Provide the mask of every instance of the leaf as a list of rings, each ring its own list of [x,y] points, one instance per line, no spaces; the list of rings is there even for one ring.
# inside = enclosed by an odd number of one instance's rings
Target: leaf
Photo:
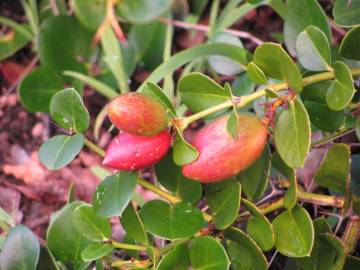
[[[359,268],[360,266],[360,259],[358,257],[352,256],[347,256],[346,261],[344,268],[344,270],[355,270]]]
[[[120,16],[130,23],[139,24],[147,23],[155,19],[170,9],[172,1],[170,0],[154,0],[150,1],[144,0],[124,0],[117,6],[117,10]]]
[[[315,26],[311,25],[307,27],[301,32],[297,38],[296,45],[296,50],[298,59],[302,66],[309,70],[314,71],[331,70],[331,62],[332,62],[329,42],[326,36],[322,30]]]
[[[259,246],[246,234],[238,228],[232,227],[224,231],[224,236],[228,241],[228,252],[232,265],[233,269],[239,270],[244,269],[260,270],[264,270],[268,269],[268,263],[266,259]]]
[[[321,186],[328,188],[333,191],[343,194],[345,194],[347,187],[349,178],[350,166],[350,149],[348,145],[338,143],[340,144],[335,144],[327,151],[326,155],[322,161],[319,168],[316,173],[314,178],[316,183]]]
[[[116,216],[120,216],[130,201],[135,188],[136,187],[137,177],[136,173],[123,171],[105,178],[98,186],[93,196],[92,203],[94,207],[95,212],[100,216],[109,217]]]
[[[159,263],[157,269],[158,270],[170,270],[168,269],[177,270],[188,270],[189,268],[190,263],[189,254],[189,249],[186,244],[183,244],[176,247],[165,255]]]
[[[47,67],[37,67],[30,72],[21,82],[18,88],[18,92],[21,101],[25,108],[31,112],[48,112],[51,99],[53,95],[63,89],[63,83],[62,79],[56,72],[51,69]]]
[[[336,259],[332,266],[328,269],[331,270],[342,270],[345,263],[346,256],[344,246],[340,239],[330,233],[326,233],[322,235],[321,234],[320,239],[325,242],[335,250],[336,250]]]
[[[3,221],[12,226],[15,226],[15,221],[12,216],[5,211],[1,206],[0,209],[0,221]]]
[[[227,122],[227,131],[231,136],[232,138],[237,139],[238,137],[238,132],[240,128],[239,122],[239,118],[237,113],[236,108],[233,108],[233,110],[230,115]]]
[[[128,235],[137,241],[143,244],[147,245],[149,242],[149,240],[142,221],[140,218],[138,213],[131,202],[129,202],[129,203],[122,213],[120,220],[121,224]]]
[[[9,233],[1,250],[0,257],[0,266],[2,270],[35,270],[39,257],[40,251],[40,245],[36,237],[29,228],[23,225],[17,225],[11,229]]]
[[[359,141],[360,141],[360,117],[359,115],[356,119],[355,125],[355,129],[356,135]]]
[[[208,77],[200,73],[195,72],[186,75],[179,80],[178,86],[178,90],[180,93],[182,102],[193,112],[195,113],[214,106],[229,100],[228,94],[223,90],[225,89]]]
[[[168,190],[174,193],[183,200],[188,202],[195,203],[201,198],[202,194],[201,184],[198,182],[185,177],[182,174],[181,167],[177,166],[172,159],[172,155],[170,151],[155,167],[156,176],[161,185],[165,187]]]
[[[91,242],[83,237],[81,232],[77,228],[74,223],[73,214],[76,207],[83,204],[83,203],[77,201],[66,205],[58,212],[52,216],[50,224],[48,228],[46,239],[47,243],[47,246],[56,259],[66,263],[67,262],[75,263],[82,262],[81,253]]]
[[[56,263],[54,258],[48,248],[44,246],[41,246],[40,249],[40,254],[36,270],[60,270],[57,264]]]
[[[356,60],[360,60],[360,55],[359,51],[354,48],[355,45],[359,43],[360,37],[360,26],[357,26],[353,28],[348,32],[347,32],[340,45],[339,51],[340,55],[348,59]]]
[[[284,195],[284,206],[289,210],[296,206],[297,198],[297,183],[296,174],[294,169],[291,169],[292,171],[291,175],[288,176],[289,186],[287,190]]]
[[[156,84],[149,82],[142,88],[142,93],[151,97],[155,99],[161,103],[167,110],[168,113],[170,113],[172,117],[176,117],[176,113],[173,105],[162,89]]]
[[[305,0],[301,1],[295,0],[288,0],[287,3],[287,9],[285,21],[284,26],[284,34],[285,44],[289,52],[293,55],[295,55],[296,40],[299,34],[309,25],[313,25],[319,28],[326,36],[330,44],[331,41],[331,34],[330,27],[327,21],[327,18],[323,10],[317,0]]]
[[[106,6],[105,1],[101,0],[94,1],[82,0],[72,0],[70,3],[77,18],[83,26],[92,31],[96,31],[104,19],[106,11]]]
[[[140,214],[143,221],[144,225],[148,232],[157,236],[167,239],[171,239],[171,240],[188,237],[192,236],[201,229],[204,223],[202,212],[197,208],[191,205],[190,203],[182,202],[172,205],[160,200],[153,200],[146,203],[142,208]]]
[[[291,257],[302,257],[309,256],[311,252],[313,246],[314,240],[314,230],[310,215],[309,215],[305,209],[299,206],[297,206],[291,210],[287,210],[276,217],[273,221],[273,226],[275,234],[275,246],[280,253],[286,256]]]
[[[240,73],[246,69],[246,67],[235,62],[226,57],[222,56],[209,56],[208,61],[211,67],[219,74],[231,76]],[[243,48],[243,44],[239,38],[229,33],[223,32],[218,32],[211,36],[209,42],[212,43],[224,43],[233,45],[238,47]]]
[[[289,83],[290,86],[299,92],[302,90],[303,84],[302,80],[302,76],[297,66],[283,48],[278,44],[267,42],[257,47],[254,54],[254,61],[257,66],[267,75],[275,79],[284,80]]]
[[[106,218],[97,216],[92,206],[90,205],[80,205],[74,210],[73,217],[73,221],[78,230],[81,232],[84,237],[92,241],[100,242],[109,239],[111,236],[111,227],[109,222]]]
[[[199,152],[190,144],[185,140],[181,132],[178,131],[178,132],[175,139],[173,143],[173,159],[176,165],[181,166],[190,163],[194,161],[198,158],[199,154]]]
[[[39,157],[40,161],[47,169],[52,170],[57,170],[65,166],[71,162],[79,153],[83,147],[84,143],[84,137],[80,132],[72,136],[62,135],[58,135],[51,138],[49,140],[42,144],[39,150]]]
[[[114,248],[111,245],[107,244],[96,243],[86,247],[86,249],[82,251],[81,256],[84,261],[87,262],[93,261],[101,258],[106,256],[112,252]]]
[[[270,169],[270,151],[269,146],[265,146],[263,152],[259,158],[249,167],[244,171],[237,175],[236,178],[241,184],[242,188],[242,191],[250,200],[255,201],[259,199],[263,195],[265,191],[267,186]]]
[[[288,166],[293,168],[303,166],[306,157],[309,151],[311,142],[310,133],[310,122],[309,117],[303,104],[297,100],[291,101],[290,100],[288,109],[283,109],[277,118],[275,126],[274,138],[277,149],[281,157]]]
[[[359,1],[355,0],[337,0],[334,5],[333,10],[333,14],[335,23],[340,26],[344,27],[348,27],[355,26],[359,24],[360,24],[360,8]]]
[[[84,131],[89,127],[90,123],[90,118],[89,113],[86,108],[84,104],[80,95],[73,88],[69,88],[61,91],[55,94],[52,98],[50,104],[50,113],[53,120],[65,129],[70,130],[74,130],[79,132]]]
[[[211,184],[206,185],[205,192],[205,197],[212,212],[213,213],[215,226],[218,229],[222,230],[230,226],[236,219],[240,208],[241,186],[237,181],[233,180],[230,180],[219,183]]]
[[[221,244],[217,241],[211,237],[204,236],[202,237],[198,237],[191,241],[190,248],[190,257],[191,265],[193,270],[201,270],[205,269],[214,270],[225,270],[229,269],[229,260],[225,251]]]
[[[335,79],[332,84],[327,93],[326,98],[327,105],[333,110],[338,111],[344,109],[351,101],[353,97],[355,91],[351,72],[345,63],[338,61],[334,64]]]
[[[267,78],[263,71],[253,62],[250,62],[247,67],[247,72],[250,78],[255,82],[259,84],[266,84],[267,82]]]

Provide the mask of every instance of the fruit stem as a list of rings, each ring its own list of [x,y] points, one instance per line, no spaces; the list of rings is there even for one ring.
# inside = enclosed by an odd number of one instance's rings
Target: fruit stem
[[[143,179],[139,178],[138,179],[137,183],[141,186],[153,192],[161,197],[174,204],[180,202],[181,200],[181,199],[157,187],[153,184]]]
[[[145,246],[136,245],[123,243],[118,242],[114,240],[109,240],[109,244],[110,244],[115,248],[127,250],[144,251],[148,250],[147,249],[147,247]]]
[[[277,83],[275,84],[269,84],[260,88],[259,90],[251,94],[240,97],[240,102],[236,104],[236,107],[239,108],[243,107],[249,103],[265,95],[266,93],[265,89],[269,89],[276,92],[283,90],[290,88],[289,87],[288,83]],[[187,117],[183,118],[184,124],[183,122],[182,130],[186,129],[190,123],[191,123],[211,114],[230,107],[234,104],[229,100],[209,108]],[[332,79],[334,78],[334,71],[329,71],[314,75],[303,78],[303,86],[305,86],[319,82]],[[351,72],[354,77],[360,75],[360,68],[352,68]]]

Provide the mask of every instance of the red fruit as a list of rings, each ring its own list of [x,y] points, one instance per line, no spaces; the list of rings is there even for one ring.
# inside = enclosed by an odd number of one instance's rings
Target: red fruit
[[[260,157],[266,143],[267,135],[267,128],[256,116],[243,115],[239,115],[239,130],[237,139],[232,138],[227,129],[227,124],[228,116],[221,117],[203,128],[195,135],[192,144],[199,152],[199,156],[197,160],[189,164],[184,165],[182,169],[183,175],[187,177],[201,182],[208,183],[222,181],[234,176],[248,167],[256,160]]]
[[[150,137],[134,135],[121,131],[111,142],[107,149],[102,163],[106,166],[120,170],[137,170],[154,165],[164,157],[170,147],[171,141],[170,135],[166,130],[156,135]]]
[[[142,136],[151,136],[159,133],[165,129],[168,124],[168,120],[166,111],[162,104],[152,98],[140,93],[134,92],[120,95],[109,104],[108,110],[108,114],[111,121],[116,127],[126,132]]]

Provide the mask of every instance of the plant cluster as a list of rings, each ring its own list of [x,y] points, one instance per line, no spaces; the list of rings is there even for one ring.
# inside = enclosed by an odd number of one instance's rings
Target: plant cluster
[[[0,270],[35,269],[158,269],[264,270],[273,267],[277,269],[360,269],[358,241],[360,230],[360,157],[351,143],[342,143],[337,140],[350,133],[360,138],[360,98],[357,79],[360,75],[360,0],[332,0],[330,16],[316,0],[232,0],[226,1],[118,0],[42,0],[38,6],[35,0],[21,0],[29,23],[21,24],[0,16],[0,22],[8,27],[8,32],[0,38],[0,60],[9,57],[30,42],[40,64],[24,77],[17,89],[22,105],[30,112],[48,112],[61,133],[49,139],[39,148],[39,160],[50,170],[57,170],[69,164],[85,146],[103,158],[102,179],[95,192],[91,203],[81,202],[70,196],[67,204],[52,216],[44,241],[40,241],[25,225],[16,225],[11,217],[0,208]],[[284,22],[283,34],[275,37],[279,43],[265,42],[250,33],[228,29],[248,12],[264,6],[273,9]],[[173,49],[174,26],[183,26],[207,32],[206,40],[202,43],[175,53]],[[109,100],[95,120],[95,124],[91,126],[89,113],[82,100],[85,84]],[[96,144],[100,130],[108,116],[112,124],[111,131],[115,135],[105,151]],[[110,219],[118,218],[127,235],[120,241],[112,238]],[[138,185],[156,194],[160,199],[145,201],[134,191]],[[312,172],[308,163],[313,162],[314,150],[324,150],[320,163]],[[151,70],[149,76],[138,85],[133,76],[140,70]],[[198,23],[207,10],[210,14],[209,27]],[[333,42],[333,34],[343,35],[340,43]],[[250,44],[257,45],[252,53],[245,47]],[[306,179],[301,171],[310,174]]]

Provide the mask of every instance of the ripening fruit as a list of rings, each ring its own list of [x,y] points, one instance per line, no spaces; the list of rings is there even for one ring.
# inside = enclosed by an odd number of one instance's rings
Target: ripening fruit
[[[171,139],[169,133],[165,130],[160,133],[151,137],[135,135],[121,131],[111,142],[107,149],[102,164],[108,167],[120,170],[137,170],[151,166],[155,164],[165,156],[171,144]]]
[[[142,136],[151,136],[159,133],[165,129],[168,124],[168,120],[166,110],[162,104],[150,97],[138,92],[124,93],[109,103],[108,114],[111,121],[116,127],[126,132]]]
[[[257,117],[248,115],[239,115],[239,125],[238,138],[234,139],[227,131],[227,124],[228,116],[221,117],[203,128],[194,136],[192,144],[199,152],[199,156],[197,160],[191,163],[184,165],[182,169],[183,175],[191,179],[197,180],[204,183],[218,182],[234,176],[248,167],[256,160],[260,157],[266,143],[267,135],[267,128]]]

